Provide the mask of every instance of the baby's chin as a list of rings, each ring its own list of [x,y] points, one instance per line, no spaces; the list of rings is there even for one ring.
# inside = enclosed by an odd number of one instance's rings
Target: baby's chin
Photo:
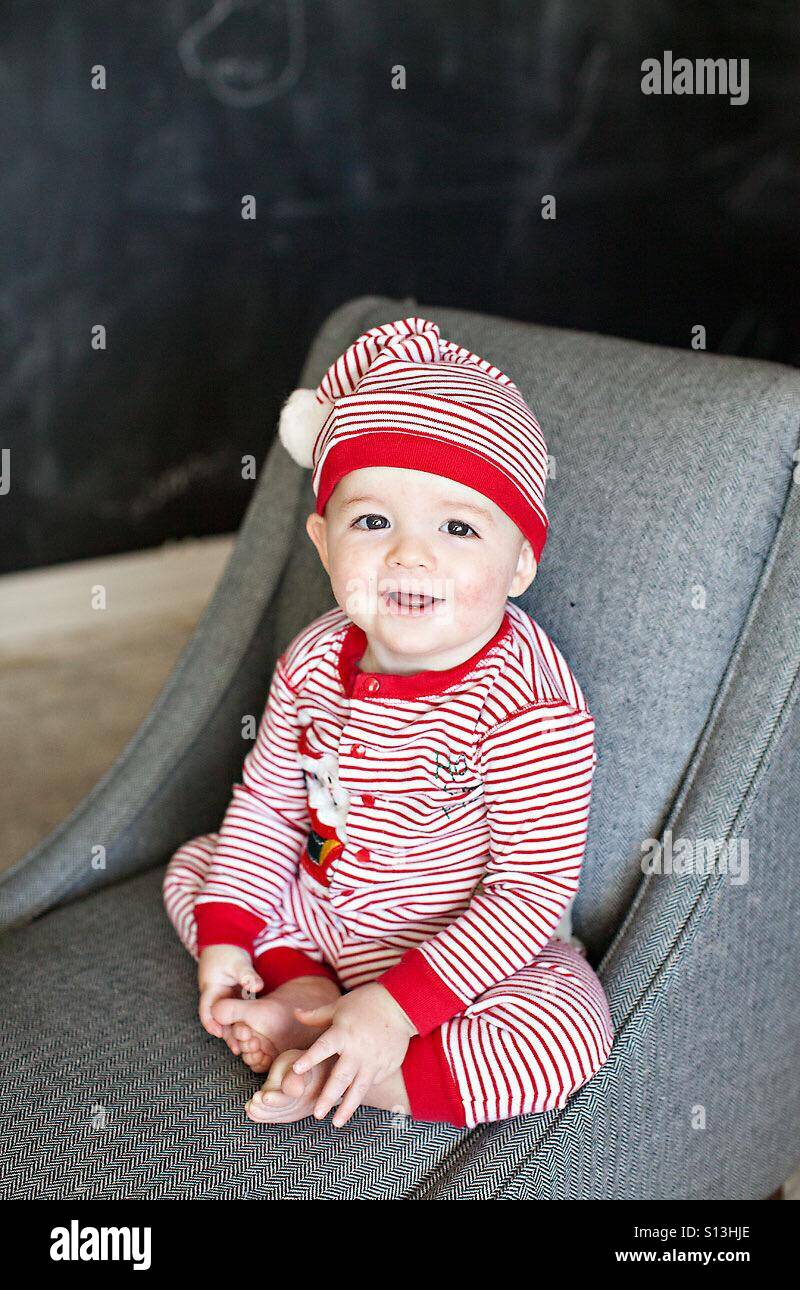
[[[468,647],[475,648],[475,641],[486,638],[495,621],[502,613],[502,608],[491,614],[473,614],[456,612],[450,604],[426,611],[401,613],[383,612],[365,615],[359,619],[359,623],[370,641],[379,642],[412,661],[416,653],[429,655],[433,652],[455,651]]]

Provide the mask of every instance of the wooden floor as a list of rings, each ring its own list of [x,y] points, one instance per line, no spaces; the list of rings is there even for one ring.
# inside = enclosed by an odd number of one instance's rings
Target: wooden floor
[[[79,562],[0,578],[0,729],[3,733],[0,757],[0,870],[14,863],[64,819],[115,760],[149,710],[209,598],[227,560],[234,539],[227,537],[169,544],[157,549],[108,559]]]
[[[0,869],[12,864],[63,820],[114,761],[149,710],[215,587],[233,546],[232,536],[171,544],[155,550],[102,560],[82,562],[0,578],[0,728],[3,732],[0,768]],[[800,1199],[800,1169],[784,1186],[784,1199]]]

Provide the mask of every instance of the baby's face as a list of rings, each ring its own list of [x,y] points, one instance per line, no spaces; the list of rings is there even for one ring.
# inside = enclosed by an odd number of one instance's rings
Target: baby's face
[[[500,625],[507,595],[519,596],[532,582],[537,568],[531,547],[513,521],[495,503],[471,487],[425,472],[389,466],[355,469],[340,480],[327,502],[324,516],[309,515],[306,528],[330,577],[334,596],[342,610],[365,631],[374,653],[401,670],[404,663],[411,667],[418,658],[423,668],[438,655],[444,656],[483,639]]]

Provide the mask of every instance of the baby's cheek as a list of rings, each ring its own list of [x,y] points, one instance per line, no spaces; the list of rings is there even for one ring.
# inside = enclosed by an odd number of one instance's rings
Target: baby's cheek
[[[456,590],[457,598],[464,610],[470,612],[490,611],[502,597],[504,585],[503,571],[496,569],[480,569],[474,569],[471,575],[460,580]]]
[[[363,620],[381,612],[378,597],[378,593],[383,575],[376,567],[373,561],[366,562],[362,554],[348,552],[338,559],[331,572],[331,584],[335,599],[348,615],[363,624]]]
[[[358,593],[365,587],[369,585],[369,571],[355,553],[346,551],[337,553],[336,561],[331,570],[331,578],[335,591],[342,593]]]

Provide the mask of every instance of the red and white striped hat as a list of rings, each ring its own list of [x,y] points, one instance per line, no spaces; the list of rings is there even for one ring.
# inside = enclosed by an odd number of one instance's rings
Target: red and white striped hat
[[[411,317],[374,327],[359,337],[328,369],[316,390],[296,389],[284,403],[279,420],[279,437],[294,460],[311,471],[317,511],[321,515],[337,482],[350,471],[369,466],[393,466],[424,471],[460,482],[490,498],[512,519],[531,544],[537,563],[547,538],[548,519],[543,502],[548,458],[540,426],[515,384],[494,365],[441,336],[437,324],[425,318]]]

